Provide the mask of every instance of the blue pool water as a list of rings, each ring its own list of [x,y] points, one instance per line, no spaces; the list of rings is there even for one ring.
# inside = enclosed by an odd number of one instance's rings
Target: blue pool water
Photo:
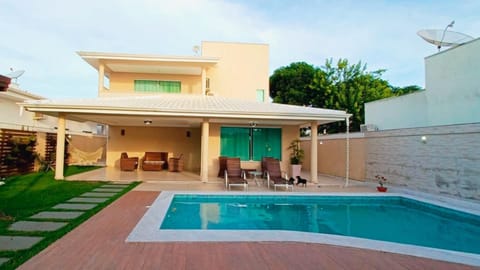
[[[161,225],[160,229],[193,230],[285,230],[321,233],[356,237],[401,243],[480,254],[480,217],[475,215],[438,206],[402,197],[378,196],[260,196],[244,195],[180,195],[176,194]]]

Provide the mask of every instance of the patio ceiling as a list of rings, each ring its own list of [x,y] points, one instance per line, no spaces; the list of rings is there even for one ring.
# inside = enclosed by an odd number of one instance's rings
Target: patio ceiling
[[[107,97],[90,99],[51,100],[29,101],[20,104],[30,111],[39,112],[57,117],[59,113],[65,113],[68,120],[89,121],[111,125],[136,126],[143,126],[145,120],[152,120],[151,126],[185,126],[192,127],[199,126],[204,118],[209,118],[211,123],[216,123],[242,125],[249,125],[253,120],[257,126],[266,125],[302,125],[316,121],[320,124],[346,120],[350,115],[343,111],[270,103],[256,102],[213,96],[170,94],[157,94],[159,95],[139,96]]]

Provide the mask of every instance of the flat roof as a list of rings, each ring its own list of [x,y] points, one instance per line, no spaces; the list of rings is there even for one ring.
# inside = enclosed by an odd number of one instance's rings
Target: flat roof
[[[199,56],[173,56],[149,54],[110,53],[102,52],[98,52],[78,51],[77,53],[80,57],[97,70],[98,70],[101,63],[105,65],[105,72],[108,76],[112,72],[146,73],[171,74],[200,75],[203,68],[210,67],[218,63],[219,59],[220,58]]]

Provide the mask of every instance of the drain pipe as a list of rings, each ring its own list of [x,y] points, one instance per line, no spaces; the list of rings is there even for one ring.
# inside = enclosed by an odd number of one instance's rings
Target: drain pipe
[[[345,177],[345,187],[348,187],[349,183],[349,169],[350,157],[349,159],[350,153],[350,147],[349,128],[349,117],[351,116],[347,116],[345,122],[346,120],[346,160],[345,164],[346,168]]]

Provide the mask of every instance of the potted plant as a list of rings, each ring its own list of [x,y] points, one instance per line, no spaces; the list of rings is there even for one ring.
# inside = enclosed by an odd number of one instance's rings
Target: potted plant
[[[376,175],[375,177],[377,180],[379,184],[379,186],[377,186],[377,190],[380,192],[385,192],[387,191],[387,187],[384,186],[385,182],[386,184],[387,178],[384,178],[386,177],[380,175]]]
[[[302,142],[298,139],[294,139],[290,144],[288,148],[290,150],[291,150],[290,156],[291,172],[291,176],[295,178],[296,176],[300,176],[301,169],[301,165],[304,157],[304,151],[300,146],[300,142]]]

